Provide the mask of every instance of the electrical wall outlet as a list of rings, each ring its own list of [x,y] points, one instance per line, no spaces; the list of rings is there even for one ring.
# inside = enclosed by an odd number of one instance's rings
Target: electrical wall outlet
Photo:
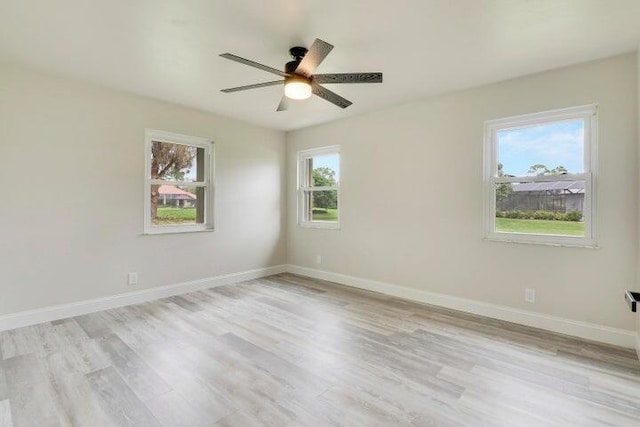
[[[129,273],[128,274],[128,285],[133,286],[138,284],[138,273],[136,272],[131,272]]]
[[[316,255],[316,264],[320,265],[321,263],[322,265],[322,256],[320,255]]]
[[[529,303],[534,303],[535,301],[535,289],[527,288],[525,290],[525,301]]]

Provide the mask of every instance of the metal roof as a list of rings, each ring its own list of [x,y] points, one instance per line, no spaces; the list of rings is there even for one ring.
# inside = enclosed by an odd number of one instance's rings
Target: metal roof
[[[585,181],[544,181],[542,182],[538,182],[516,183],[512,184],[512,190],[515,192],[532,192],[555,191],[564,191],[576,194],[583,194],[585,187]]]

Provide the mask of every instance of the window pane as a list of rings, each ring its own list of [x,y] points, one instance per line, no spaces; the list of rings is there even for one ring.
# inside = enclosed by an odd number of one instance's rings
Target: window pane
[[[498,232],[572,236],[585,237],[584,210],[585,180],[578,181],[552,181],[536,182],[502,183],[496,184],[496,211],[495,228]]]
[[[566,121],[548,123],[536,126],[498,131],[497,135],[498,157],[498,176],[523,176],[550,175],[566,173],[575,174],[584,173],[584,119],[574,119]]]
[[[311,200],[309,208],[309,216],[312,221],[325,221],[338,222],[338,197],[337,190],[330,190],[328,191],[316,191],[306,193],[307,201]]]
[[[152,145],[151,162],[151,179],[157,179],[179,181],[204,181],[204,149],[186,145],[154,141]]]
[[[189,187],[169,185],[151,185],[151,221],[153,225],[169,225],[192,224],[200,224],[204,223],[204,211],[205,187]]]
[[[336,185],[339,181],[339,154],[333,154],[313,157],[309,160],[310,164],[310,168],[312,171],[312,179],[311,186],[331,186]]]

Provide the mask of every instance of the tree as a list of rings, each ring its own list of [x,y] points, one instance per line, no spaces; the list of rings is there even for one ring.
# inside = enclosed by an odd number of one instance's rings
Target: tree
[[[337,209],[337,191],[333,190],[328,191],[319,191],[313,192],[313,206],[322,209]],[[320,186],[327,187],[336,185],[335,175],[335,171],[326,167],[321,167],[313,169],[312,177],[314,186]]]
[[[550,170],[550,174],[553,175],[567,174],[568,172],[568,171],[564,166],[560,165],[555,168]]]
[[[530,175],[544,176],[549,175],[554,175],[567,174],[568,172],[564,166],[560,165],[552,169],[547,169],[546,165],[540,164],[534,164],[529,168],[528,173]]]
[[[189,172],[194,158],[196,157],[197,148],[191,146],[153,141],[152,148],[151,179],[158,179],[169,178],[180,181],[184,179],[185,174]],[[154,220],[157,216],[157,208],[159,196],[159,185],[151,185],[151,219]]]
[[[512,188],[511,183],[499,183],[496,187],[496,201],[499,202],[507,199],[512,192]],[[503,164],[498,162],[498,172],[497,170],[498,177],[511,176],[505,174],[503,170]]]

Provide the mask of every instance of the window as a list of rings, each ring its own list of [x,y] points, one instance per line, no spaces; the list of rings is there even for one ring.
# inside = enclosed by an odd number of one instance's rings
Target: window
[[[147,129],[145,151],[146,166],[145,193],[145,219],[144,228],[145,234],[168,233],[213,230],[213,169],[212,156],[213,142],[206,139]]]
[[[596,202],[595,186],[596,167],[597,106],[588,105],[485,122],[484,207],[485,220],[484,233],[486,238],[494,240],[590,247],[596,246],[595,230]]]
[[[339,163],[339,146],[332,146],[302,151],[298,153],[298,169],[299,173],[298,186],[299,225],[308,227],[329,228],[339,228],[339,182],[340,178]]]

